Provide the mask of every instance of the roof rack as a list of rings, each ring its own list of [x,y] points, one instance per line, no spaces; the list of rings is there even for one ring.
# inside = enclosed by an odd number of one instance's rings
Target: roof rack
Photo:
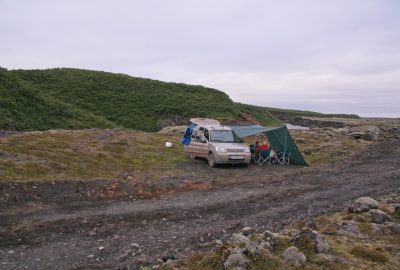
[[[214,126],[214,125],[219,126],[220,124],[220,122],[216,120],[207,118],[194,118],[190,119],[190,122],[197,125],[201,125]]]

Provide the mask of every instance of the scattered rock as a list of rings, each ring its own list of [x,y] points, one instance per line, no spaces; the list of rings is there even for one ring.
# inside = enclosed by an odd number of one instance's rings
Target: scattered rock
[[[250,240],[245,236],[241,234],[233,234],[231,238],[231,243],[236,246],[240,246],[244,245],[245,246],[250,243]]]
[[[254,258],[269,258],[270,256],[270,254],[268,250],[262,245],[258,245],[254,242],[250,242],[246,247],[244,251],[244,253]]]
[[[353,132],[349,134],[350,137],[354,139],[361,139],[363,135],[363,133],[361,132]]]
[[[259,244],[259,246],[269,251],[271,250],[271,244],[269,242],[265,241],[261,241]]]
[[[383,224],[383,223],[387,222],[391,222],[392,220],[391,216],[384,212],[378,209],[371,209],[369,212],[370,216],[371,214],[371,219],[373,223]]]
[[[299,143],[304,143],[305,141],[305,139],[303,138],[300,138],[296,139],[296,142]]]
[[[383,229],[381,224],[371,223],[372,233],[374,235],[381,235],[383,234],[383,230],[381,229]]]
[[[297,247],[291,246],[284,251],[282,255],[285,259],[287,261],[294,264],[294,265],[298,266],[305,263],[307,260],[306,256],[301,252],[299,251]]]
[[[224,267],[225,269],[234,270],[243,270],[247,269],[248,265],[248,261],[247,258],[245,258],[243,254],[239,253],[234,253],[230,254],[224,263]]]
[[[141,256],[136,256],[132,261],[133,265],[149,265],[151,264],[153,260],[150,256],[146,255],[139,255]]]
[[[304,250],[320,253],[324,253],[328,251],[329,249],[329,244],[322,235],[320,235],[317,231],[307,228],[301,231],[292,238],[292,243],[297,247]]]
[[[362,139],[368,141],[377,141],[378,139],[378,134],[374,132],[371,131],[367,131],[362,134]]]
[[[285,237],[282,235],[278,233],[274,233],[269,231],[266,231],[262,234],[264,234],[264,239],[271,244],[272,248],[274,249],[284,241]]]
[[[349,133],[349,136],[354,139],[361,139],[363,134],[362,132],[351,132],[353,133]]]
[[[376,209],[379,207],[379,203],[375,200],[369,197],[361,197],[357,199],[354,202],[348,209],[349,212],[353,212],[357,213],[369,211],[371,209]]]
[[[307,148],[303,149],[304,154],[309,155],[311,155],[312,154],[314,150],[311,148]]]
[[[176,260],[176,256],[175,255],[171,253],[172,254],[168,254],[162,257],[162,261],[165,262],[169,261],[170,260]]]
[[[216,245],[223,245],[223,242],[221,240],[217,239],[214,241]]]
[[[346,220],[340,222],[339,225],[340,226],[338,230],[337,229],[337,234],[342,235],[343,235],[355,238],[363,238],[364,236],[364,235],[360,233],[358,226],[356,222],[356,221],[351,220],[351,221]]]
[[[307,228],[309,228],[315,230],[317,229],[317,225],[314,220],[313,218],[307,218],[306,222],[305,220],[305,225],[303,225]]]
[[[248,236],[252,234],[253,232],[254,234],[254,229],[250,227],[246,226],[247,227],[242,228],[242,230],[241,230],[243,235]]]
[[[284,229],[280,232],[284,235],[291,237],[300,232],[298,231],[300,230],[294,229]]]
[[[384,225],[385,228],[387,228],[392,232],[396,234],[399,234],[400,236],[400,224],[395,223],[391,222],[386,222]]]

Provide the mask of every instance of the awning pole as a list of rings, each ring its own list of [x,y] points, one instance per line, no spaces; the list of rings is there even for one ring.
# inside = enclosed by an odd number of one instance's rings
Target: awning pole
[[[286,139],[288,130],[287,129],[285,124],[285,130],[284,145],[284,155],[286,152]]]
[[[287,141],[286,139],[288,131],[286,125],[283,127],[285,127],[285,131],[284,142],[284,147],[283,160],[283,164],[285,163],[286,155],[286,141]]]

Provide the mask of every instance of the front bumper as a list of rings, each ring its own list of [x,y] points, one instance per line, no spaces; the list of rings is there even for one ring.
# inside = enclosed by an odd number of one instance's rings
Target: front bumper
[[[245,152],[235,153],[230,152],[228,153],[223,153],[217,152],[219,153],[214,153],[215,161],[218,164],[249,164],[251,160],[251,153],[243,153]]]

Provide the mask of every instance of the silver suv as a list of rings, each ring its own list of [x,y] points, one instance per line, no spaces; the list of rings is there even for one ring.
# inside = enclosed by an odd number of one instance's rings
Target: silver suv
[[[251,159],[250,147],[243,143],[241,139],[235,135],[231,128],[225,126],[221,126],[219,122],[212,119],[198,118],[194,118],[190,121],[196,125],[192,130],[190,144],[184,146],[185,153],[191,157],[207,158],[209,166],[213,167],[217,164],[249,164]]]

